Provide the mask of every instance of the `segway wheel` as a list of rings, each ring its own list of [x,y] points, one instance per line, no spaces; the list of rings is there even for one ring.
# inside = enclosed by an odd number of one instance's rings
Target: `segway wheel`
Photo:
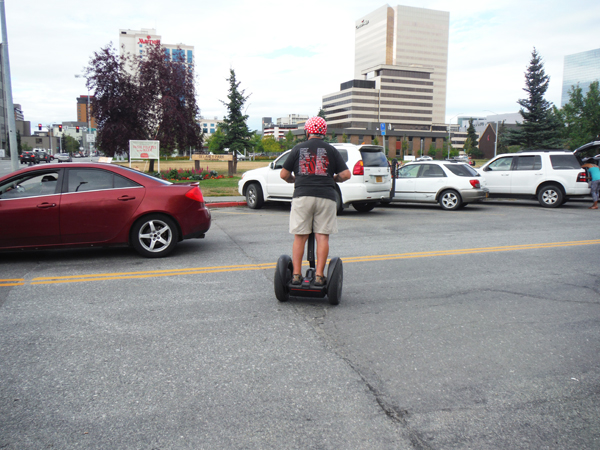
[[[288,285],[291,280],[293,268],[291,257],[287,255],[281,255],[278,260],[275,271],[274,282],[274,289],[276,297],[280,302],[285,302],[289,300],[289,292]]]
[[[328,269],[327,282],[327,294],[329,301],[330,305],[338,305],[340,302],[342,294],[343,276],[343,269],[342,260],[337,257],[331,259]]]

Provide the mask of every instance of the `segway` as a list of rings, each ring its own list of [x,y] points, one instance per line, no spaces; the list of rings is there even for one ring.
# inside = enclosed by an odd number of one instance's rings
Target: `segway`
[[[278,260],[275,272],[274,281],[274,288],[276,297],[280,302],[284,302],[288,301],[290,297],[300,297],[323,298],[328,297],[330,305],[338,305],[341,299],[343,278],[343,268],[342,261],[339,257],[335,257],[330,260],[326,277],[326,283],[322,286],[315,285],[316,276],[314,251],[315,247],[315,236],[313,232],[308,236],[307,247],[307,257],[309,264],[306,274],[303,278],[300,285],[296,285],[292,284],[293,263],[290,255],[281,255]]]

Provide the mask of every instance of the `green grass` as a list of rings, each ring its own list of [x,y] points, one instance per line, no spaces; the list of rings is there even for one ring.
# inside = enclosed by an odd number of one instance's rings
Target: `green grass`
[[[219,179],[208,179],[199,181],[187,180],[175,181],[170,179],[169,181],[177,183],[183,183],[198,182],[204,197],[234,196],[239,196],[238,187],[238,182],[242,177],[234,177],[230,178],[226,177]]]

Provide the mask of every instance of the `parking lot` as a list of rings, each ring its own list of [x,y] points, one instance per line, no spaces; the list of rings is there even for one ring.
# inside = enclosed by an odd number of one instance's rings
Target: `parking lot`
[[[278,304],[273,292],[273,274],[278,255],[291,252],[292,237],[287,233],[289,205],[269,204],[259,211],[242,207],[213,209],[213,224],[205,239],[182,242],[171,256],[156,261],[139,257],[131,248],[0,253],[0,449],[79,448],[414,449],[596,449],[600,447],[600,306],[598,212],[586,209],[592,203],[574,200],[557,209],[546,209],[531,201],[489,201],[450,212],[433,205],[392,205],[361,214],[351,208],[338,218],[339,233],[331,238],[330,256],[339,256],[345,261],[342,303],[335,307],[322,300],[293,300]]]

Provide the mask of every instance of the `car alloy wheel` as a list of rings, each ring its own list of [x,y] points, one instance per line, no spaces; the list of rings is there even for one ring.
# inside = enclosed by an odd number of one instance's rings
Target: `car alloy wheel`
[[[446,210],[454,210],[459,209],[460,205],[461,205],[462,201],[458,193],[452,190],[446,190],[440,195],[439,199],[439,203],[442,208]]]
[[[563,194],[561,189],[554,185],[550,185],[541,189],[538,195],[538,200],[541,206],[546,207],[554,208],[560,206],[563,202]]]
[[[160,215],[150,215],[143,218],[136,223],[132,229],[132,244],[137,251],[143,256],[148,257],[162,257],[168,255],[176,246],[178,239],[178,231],[176,225],[170,218]]]

